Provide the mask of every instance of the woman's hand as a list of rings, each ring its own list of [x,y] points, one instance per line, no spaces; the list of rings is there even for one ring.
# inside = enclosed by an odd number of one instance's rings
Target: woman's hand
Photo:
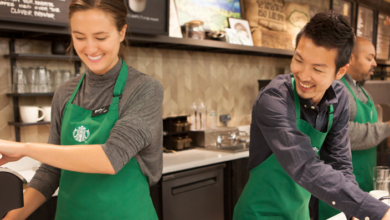
[[[23,148],[24,144],[23,143],[11,141],[3,140],[0,139],[0,153],[2,156],[2,158],[0,160],[0,166],[1,166],[9,162],[13,162],[18,160],[22,158],[24,156],[22,153]]]

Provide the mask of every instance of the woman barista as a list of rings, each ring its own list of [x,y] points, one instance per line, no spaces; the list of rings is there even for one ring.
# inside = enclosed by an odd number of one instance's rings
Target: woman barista
[[[0,161],[0,165],[28,156],[44,163],[34,177],[24,195],[25,207],[9,212],[4,219],[25,219],[51,196],[59,185],[56,219],[158,219],[149,194],[149,185],[158,182],[162,172],[162,124],[161,115],[163,95],[162,86],[158,81],[127,66],[124,60],[118,57],[121,43],[124,39],[127,27],[125,19],[127,14],[123,0],[72,0],[69,7],[69,15],[72,43],[78,55],[88,68],[86,73],[65,83],[58,88],[54,96],[52,106],[52,120],[48,144],[34,143],[23,143],[0,140],[0,153],[3,157]]]

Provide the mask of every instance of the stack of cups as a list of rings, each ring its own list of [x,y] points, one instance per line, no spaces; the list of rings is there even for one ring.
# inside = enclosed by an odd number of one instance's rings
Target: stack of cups
[[[13,82],[13,92],[18,93],[43,93],[54,92],[57,87],[64,82],[70,80],[73,76],[70,70],[55,70],[53,71],[47,70],[45,66],[40,66],[38,67],[32,67],[26,68],[18,67],[14,67]]]

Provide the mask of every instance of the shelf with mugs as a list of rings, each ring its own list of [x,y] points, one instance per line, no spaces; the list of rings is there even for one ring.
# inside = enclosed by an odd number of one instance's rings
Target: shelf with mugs
[[[76,75],[80,72],[81,60],[78,56],[66,54],[65,55],[49,54],[18,53],[15,53],[15,38],[12,38],[9,43],[9,54],[3,54],[3,57],[10,60],[11,71],[10,71],[12,82],[12,92],[6,94],[7,97],[11,97],[13,102],[13,112],[14,114],[13,121],[7,123],[15,128],[15,141],[21,141],[20,131],[20,127],[36,125],[47,125],[51,123],[47,121],[34,122],[30,123],[22,122],[20,115],[19,102],[20,99],[26,97],[53,97],[55,87],[68,80],[72,77],[71,70],[47,70],[45,66],[32,67],[26,68],[17,66],[16,60],[47,60],[68,61],[73,63]],[[50,79],[62,79],[60,80],[50,81]]]
[[[9,125],[17,126],[18,127],[28,126],[41,125],[50,125],[50,122],[42,121],[33,123],[19,122],[8,122]]]

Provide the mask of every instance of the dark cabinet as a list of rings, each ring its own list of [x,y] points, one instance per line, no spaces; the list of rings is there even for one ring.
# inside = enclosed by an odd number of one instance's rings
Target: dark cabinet
[[[161,181],[162,191],[162,210],[163,219],[168,220],[200,220],[224,220],[224,171],[225,163],[195,169],[171,174],[163,176]]]

